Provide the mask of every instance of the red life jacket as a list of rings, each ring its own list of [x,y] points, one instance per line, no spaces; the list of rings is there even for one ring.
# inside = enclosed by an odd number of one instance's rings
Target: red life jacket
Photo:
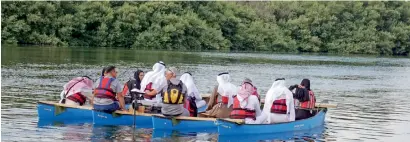
[[[67,99],[71,100],[72,101],[76,102],[80,104],[80,106],[84,105],[85,101],[86,101],[86,97],[79,92],[74,94],[73,94],[67,97]]]
[[[316,101],[313,91],[309,90],[309,101],[301,102],[300,103],[300,108],[311,109],[315,107],[315,101]]]
[[[149,82],[151,83],[147,84],[145,89],[144,92],[147,91],[152,91],[153,90],[152,87],[152,82]],[[146,100],[147,99],[151,100],[156,97],[156,95],[151,96],[151,95],[144,94],[143,96]]]
[[[271,113],[286,114],[287,112],[287,110],[286,99],[278,99],[280,100],[275,100],[272,105],[271,109]]]
[[[110,99],[114,101],[116,101],[116,94],[110,87],[113,80],[114,82],[115,78],[103,77],[102,78],[101,76],[99,85],[95,90],[95,97],[100,98],[106,98]]]
[[[229,98],[225,96],[222,96],[221,99],[223,101],[220,101],[224,104],[228,104],[228,102]]]
[[[260,102],[260,98],[259,95],[257,91],[257,88],[255,87],[254,86],[252,95],[255,95],[258,99]]]
[[[236,96],[234,99],[233,106],[232,110],[230,114],[230,118],[235,119],[240,119],[251,118],[255,120],[256,120],[256,114],[255,110],[250,110],[245,108],[241,108],[239,100],[238,100]]]

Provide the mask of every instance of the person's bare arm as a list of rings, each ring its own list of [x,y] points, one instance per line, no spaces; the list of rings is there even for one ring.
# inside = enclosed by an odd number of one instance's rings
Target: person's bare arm
[[[210,97],[208,102],[208,106],[206,110],[211,110],[216,103],[216,100],[218,96],[218,95],[217,91],[218,87],[219,86],[214,87],[213,91]]]
[[[123,97],[122,93],[117,93],[118,99],[120,106],[121,110],[125,110],[125,106],[124,95]]]
[[[152,91],[148,91],[148,90],[145,91],[146,95],[153,96],[154,96],[159,93],[154,89]]]
[[[90,100],[90,104],[93,108],[93,103],[95,95],[96,95],[94,90],[93,93],[93,94]]]

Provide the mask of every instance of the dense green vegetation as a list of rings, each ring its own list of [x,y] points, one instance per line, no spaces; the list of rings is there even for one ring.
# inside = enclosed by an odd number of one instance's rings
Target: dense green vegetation
[[[131,48],[154,49],[207,50],[242,50],[286,52],[312,52],[346,54],[372,54],[395,55],[409,55],[410,47],[410,2],[404,2],[116,2],[6,2],[2,2],[1,40],[3,44],[24,44],[70,46],[124,47]]]

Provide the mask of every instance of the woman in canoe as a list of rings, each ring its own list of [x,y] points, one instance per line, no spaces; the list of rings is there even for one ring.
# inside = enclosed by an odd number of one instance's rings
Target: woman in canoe
[[[60,95],[61,97],[60,103],[69,104],[67,105],[81,106],[85,104],[86,100],[92,100],[90,99],[92,96],[92,90],[93,82],[88,76],[84,76],[82,77],[77,77],[71,80],[66,84],[64,85],[64,89],[61,93]]]
[[[137,70],[134,74],[133,78],[132,78],[124,84],[123,90],[122,92],[125,97],[125,104],[131,104],[133,99],[131,95],[131,90],[135,88],[137,89],[141,89],[141,80],[142,80],[144,76],[144,72],[141,70]]]
[[[161,89],[168,85],[165,77],[165,64],[161,61],[157,62],[159,63],[154,64],[153,69],[153,71],[151,71],[145,74],[145,75],[141,82],[141,88],[140,90],[145,92],[144,97],[146,101],[158,102],[161,100],[159,99],[153,99],[157,97],[157,93],[160,97]]]
[[[283,78],[279,78],[277,79],[276,79],[272,86],[269,90],[266,95],[264,107],[261,115],[257,117],[255,121],[250,121],[247,123],[254,124],[269,124],[273,123],[290,122],[295,120],[295,112],[293,96],[292,92],[286,87],[285,86],[285,79]]]
[[[299,120],[308,118],[314,115],[311,111],[315,106],[316,100],[315,96],[313,92],[310,88],[310,80],[308,79],[303,79],[300,84],[301,85],[294,85],[289,87],[289,89],[293,91],[293,96],[295,100],[295,105],[296,111],[295,109],[296,120]]]
[[[250,121],[250,123],[257,119],[255,118],[261,114],[260,105],[258,98],[256,95],[252,95],[254,92],[254,86],[248,83],[245,83],[241,85],[241,87],[238,93],[234,98],[233,104],[232,111],[230,114],[230,118],[235,119],[245,119],[245,123]]]
[[[189,96],[195,99],[196,107],[199,108],[200,108],[206,105],[206,103],[202,98],[194,82],[193,78],[191,74],[187,72],[188,73],[184,73],[180,78],[180,80],[184,83],[187,88],[187,96]]]
[[[233,95],[237,94],[237,87],[231,83],[230,82],[230,78],[229,73],[225,72],[224,73],[220,73],[217,77],[217,81],[219,85],[215,88],[212,94],[208,103],[208,106],[206,114],[210,116],[210,117],[223,118],[229,118],[229,116],[232,110],[231,106],[233,102]]]

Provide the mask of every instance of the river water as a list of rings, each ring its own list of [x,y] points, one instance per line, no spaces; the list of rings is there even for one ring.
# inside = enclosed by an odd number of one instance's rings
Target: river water
[[[154,63],[160,60],[164,61],[168,66],[175,66],[183,72],[188,70],[192,73],[201,93],[210,93],[212,86],[216,85],[216,77],[218,73],[228,71],[231,75],[234,84],[239,85],[245,76],[251,78],[261,94],[265,94],[275,78],[282,77],[286,78],[287,85],[298,84],[304,78],[310,78],[311,86],[317,97],[318,101],[329,100],[333,103],[338,103],[338,108],[328,110],[324,127],[305,132],[255,136],[256,140],[317,141],[407,141],[410,137],[410,98],[410,58],[390,58],[374,57],[306,55],[247,53],[178,52],[170,51],[148,51],[121,49],[91,48],[32,47],[1,46],[1,140],[6,141],[131,141],[134,135],[137,141],[188,141],[247,140],[239,137],[229,138],[221,138],[216,134],[175,133],[172,137],[162,138],[152,137],[153,130],[149,129],[140,129],[134,132],[131,127],[124,126],[112,127],[98,127],[91,124],[81,124],[71,125],[57,124],[49,126],[39,126],[36,105],[37,101],[57,101],[63,85],[72,78],[79,76],[87,75],[96,79],[104,65],[116,65],[119,69],[119,77],[120,82],[126,82],[137,68],[148,72]]]

